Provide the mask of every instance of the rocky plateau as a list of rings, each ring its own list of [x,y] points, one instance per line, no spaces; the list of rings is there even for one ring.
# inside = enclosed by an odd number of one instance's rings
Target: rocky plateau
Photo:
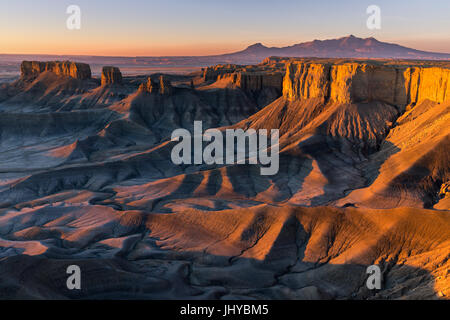
[[[0,85],[0,297],[4,299],[422,299],[448,299],[450,292],[450,67],[449,61],[304,58],[270,57],[255,65],[224,64],[206,67],[201,71],[182,75],[156,74],[124,77],[118,67],[105,66],[100,77],[93,77],[88,63],[22,61],[20,79]],[[280,166],[277,175],[261,176],[258,164],[174,164],[171,160],[171,131],[182,127],[192,132],[195,120],[201,120],[205,129],[279,129]],[[383,278],[381,290],[368,290],[366,267],[375,264],[381,267]],[[82,290],[67,290],[67,266],[76,264],[82,269]]]

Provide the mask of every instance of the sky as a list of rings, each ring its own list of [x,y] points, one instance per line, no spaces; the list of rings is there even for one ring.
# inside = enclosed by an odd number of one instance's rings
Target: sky
[[[450,0],[370,0],[307,0],[155,0],[0,0],[0,53],[31,54],[103,55],[124,56],[205,55],[227,53],[241,50],[254,43],[260,42],[267,46],[285,46],[312,40],[338,38],[352,34],[359,37],[374,37],[381,41],[392,42],[422,50],[450,53]],[[369,30],[366,25],[367,16],[366,9],[369,5],[378,5],[381,10],[381,30]],[[69,5],[78,5],[81,10],[81,26],[79,30],[70,30],[65,26],[69,15],[65,11]]]

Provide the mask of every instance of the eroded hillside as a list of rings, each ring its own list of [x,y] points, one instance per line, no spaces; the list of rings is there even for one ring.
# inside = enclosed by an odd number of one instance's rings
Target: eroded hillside
[[[449,297],[450,149],[450,67],[445,62],[320,59],[266,58],[261,64],[249,66],[217,65],[189,75],[122,76],[119,69],[111,66],[104,67],[101,79],[93,78],[88,65],[66,62],[23,62],[21,79],[0,86],[0,296],[8,298],[245,298],[330,299],[443,298]],[[195,119],[203,121],[203,128],[280,129],[280,162],[278,174],[262,176],[258,164],[175,165],[171,160],[171,132],[179,127],[192,130]],[[82,291],[75,294],[65,289],[65,269],[69,263],[81,265],[86,282]],[[371,291],[365,287],[366,267],[373,264],[381,265],[384,278],[382,290]]]

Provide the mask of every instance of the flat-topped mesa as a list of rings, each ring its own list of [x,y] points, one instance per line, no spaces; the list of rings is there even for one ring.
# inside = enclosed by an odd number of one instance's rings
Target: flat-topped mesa
[[[119,68],[112,66],[105,66],[102,68],[101,83],[102,86],[114,84],[122,84],[122,75]]]
[[[204,69],[203,74],[204,81],[214,81],[227,79],[241,89],[249,91],[258,91],[267,88],[276,88],[281,94],[284,72],[284,64],[278,65],[272,65],[263,62],[262,64],[249,66],[233,65],[230,64],[226,65],[218,65]]]
[[[171,83],[165,76],[161,75],[157,79],[150,77],[148,77],[146,82],[141,84],[138,91],[142,91],[150,93],[157,93],[163,95],[170,95],[173,91],[173,89]]]
[[[283,81],[283,72],[234,72],[227,74],[219,75],[217,80],[226,79],[230,79],[233,84],[242,89],[248,91],[257,91],[261,90],[265,88],[275,88],[281,93]]]
[[[285,76],[283,82],[283,96],[290,100],[314,98],[322,99],[326,102],[330,101],[342,103],[366,102],[375,100],[402,107],[428,99],[440,103],[450,99],[450,69],[443,67],[398,65],[384,65],[380,63],[350,62],[341,63],[293,61],[287,63]]]
[[[89,64],[67,61],[62,61],[64,62],[56,61],[41,62],[39,61],[23,61],[21,65],[21,75],[22,79],[36,78],[40,74],[47,71],[51,72],[59,76],[69,76],[73,78],[82,80],[91,78],[91,70]]]
[[[203,69],[203,80],[206,81],[215,81],[219,78],[218,77],[225,74],[229,74],[234,72],[238,69],[243,67],[243,66],[232,64],[228,64],[226,65],[217,65],[209,67]]]

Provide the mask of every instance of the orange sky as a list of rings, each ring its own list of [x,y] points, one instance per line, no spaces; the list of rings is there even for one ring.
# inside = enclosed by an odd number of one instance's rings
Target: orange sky
[[[406,0],[392,1],[378,0],[382,13],[382,29],[369,31],[366,27],[366,2],[351,0],[313,2],[301,0],[280,0],[275,3],[269,0],[224,1],[212,0],[130,0],[126,2],[115,0],[76,0],[81,10],[81,30],[70,30],[66,29],[67,7],[74,1],[62,0],[15,0],[11,1],[0,1],[0,53],[92,55],[158,56],[165,55],[205,55],[226,53],[241,50],[253,43],[260,42],[267,46],[285,46],[315,39],[337,38],[351,34],[361,37],[374,37],[382,41],[392,42],[422,50],[450,53],[450,20],[448,16],[450,0],[435,0],[432,6],[421,0]]]

